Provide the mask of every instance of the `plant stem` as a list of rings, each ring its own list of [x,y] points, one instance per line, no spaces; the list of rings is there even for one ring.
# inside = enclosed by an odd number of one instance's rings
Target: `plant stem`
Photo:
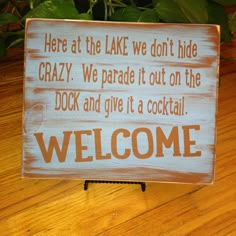
[[[108,10],[107,7],[108,9],[107,3],[107,2],[108,1],[104,0],[104,7],[105,9],[104,20],[107,21],[108,15]]]
[[[11,0],[10,1],[10,3],[14,6],[12,10],[12,15],[15,11],[16,12],[19,18],[23,18],[22,17],[15,2]]]
[[[228,58],[221,56],[220,57],[221,60],[230,61],[235,61],[236,59],[236,58]]]

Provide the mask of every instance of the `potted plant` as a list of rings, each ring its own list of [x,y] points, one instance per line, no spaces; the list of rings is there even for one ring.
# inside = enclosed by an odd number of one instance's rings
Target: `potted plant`
[[[219,24],[221,27],[221,39],[222,43],[230,41],[233,37],[233,33],[236,28],[236,13],[229,6],[236,6],[236,0],[201,0],[197,1],[193,0],[110,0],[29,0],[25,1],[21,0],[0,0],[0,57],[4,56],[7,50],[18,45],[23,44],[24,38],[25,18],[47,18],[70,19],[118,21],[143,22],[187,23],[204,24]]]

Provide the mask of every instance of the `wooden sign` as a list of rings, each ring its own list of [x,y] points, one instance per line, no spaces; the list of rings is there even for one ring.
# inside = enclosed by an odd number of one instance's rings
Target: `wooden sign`
[[[26,23],[25,55],[24,106],[23,148],[23,159],[22,172],[24,177],[83,179],[178,182],[189,183],[211,183],[214,177],[216,114],[219,56],[219,26],[209,25],[161,24],[102,22],[62,20],[29,19]]]

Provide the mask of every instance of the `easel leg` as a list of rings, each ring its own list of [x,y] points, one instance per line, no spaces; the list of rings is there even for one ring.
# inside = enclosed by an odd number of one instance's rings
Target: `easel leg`
[[[114,181],[98,180],[85,180],[84,185],[84,189],[85,191],[89,189],[88,188],[89,183],[99,183],[114,184],[139,184],[141,187],[142,192],[145,192],[146,188],[146,183],[144,182],[136,182],[120,181]]]

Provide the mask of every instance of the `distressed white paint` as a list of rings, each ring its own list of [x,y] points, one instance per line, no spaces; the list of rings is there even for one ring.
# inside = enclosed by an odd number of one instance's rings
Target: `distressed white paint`
[[[90,178],[140,180],[175,182],[210,183],[214,176],[214,167],[215,125],[217,90],[219,50],[219,32],[217,26],[201,25],[157,24],[111,23],[51,20],[28,20],[26,29],[24,100],[25,98],[24,121],[23,167],[22,171],[24,176],[33,177]],[[63,164],[59,162],[54,151],[51,163],[45,163],[33,133],[43,132],[46,146],[50,137],[55,135],[60,145],[62,141],[62,132],[66,130],[76,131],[81,130],[103,129],[102,133],[103,153],[111,153],[111,135],[116,129],[123,128],[131,132],[135,129],[141,127],[149,128],[154,133],[155,129],[160,126],[167,136],[172,126],[178,126],[180,133],[179,140],[183,139],[181,125],[200,124],[201,130],[197,132],[191,132],[191,137],[197,144],[192,146],[193,150],[201,150],[201,157],[172,157],[172,148],[164,150],[165,157],[159,158],[155,157],[156,145],[154,144],[154,155],[147,159],[137,159],[131,151],[130,157],[124,160],[120,160],[112,156],[110,160],[95,160],[91,162],[75,163],[75,140],[72,134],[66,160]],[[146,113],[140,116],[136,110],[133,114],[119,113],[110,114],[109,118],[105,118],[104,105],[101,106],[101,113],[78,111],[55,111],[55,89],[68,90],[72,89],[82,91],[80,97],[80,107],[86,96],[101,95],[101,105],[109,96],[118,96],[125,101],[132,95],[135,101],[134,106],[138,106],[138,100],[142,99],[145,103],[150,99],[158,101],[164,97],[180,98],[185,97],[184,111],[188,113],[182,116],[166,115],[154,115]],[[175,43],[179,40],[191,40],[198,45],[198,56],[194,58],[177,59],[176,56],[166,56],[158,58],[154,58],[147,53],[147,55],[133,56],[132,41],[145,41],[149,48],[155,38],[161,41],[171,38]],[[201,86],[197,88],[189,88],[185,85],[183,77],[181,86],[170,86],[167,79],[165,86],[161,85],[151,86],[147,83],[143,86],[138,85],[137,73],[140,67],[145,67],[146,74],[164,67],[167,75],[178,70],[183,76],[186,68],[192,68],[193,71],[201,73]],[[40,62],[72,63],[70,82],[40,82],[38,73]],[[106,84],[101,89],[101,72],[102,68],[124,69],[128,66],[136,71],[135,82],[132,86],[113,84]],[[69,44],[80,35],[82,39],[82,53],[74,54],[69,50],[65,53],[54,53],[44,52],[45,33],[51,33],[54,38],[66,39]],[[105,55],[104,40],[105,35],[114,36],[128,36],[128,56],[116,55]],[[98,83],[83,83],[82,63],[91,64],[98,69]],[[102,41],[101,53],[95,56],[87,54],[85,50],[85,36],[91,36]],[[83,152],[84,156],[90,155],[94,156],[94,148],[93,136],[84,136],[83,145],[88,146],[88,150]],[[131,138],[120,138],[118,146],[121,151],[131,146]],[[141,153],[147,152],[146,136],[142,136],[138,148]],[[173,54],[177,55],[177,47],[173,47]],[[180,141],[180,148],[182,154],[184,144]],[[126,169],[119,172],[111,172],[119,168]],[[90,170],[87,175],[83,170]],[[182,173],[185,177],[179,177]],[[142,169],[133,170],[138,167]],[[169,173],[173,171],[173,176]]]

